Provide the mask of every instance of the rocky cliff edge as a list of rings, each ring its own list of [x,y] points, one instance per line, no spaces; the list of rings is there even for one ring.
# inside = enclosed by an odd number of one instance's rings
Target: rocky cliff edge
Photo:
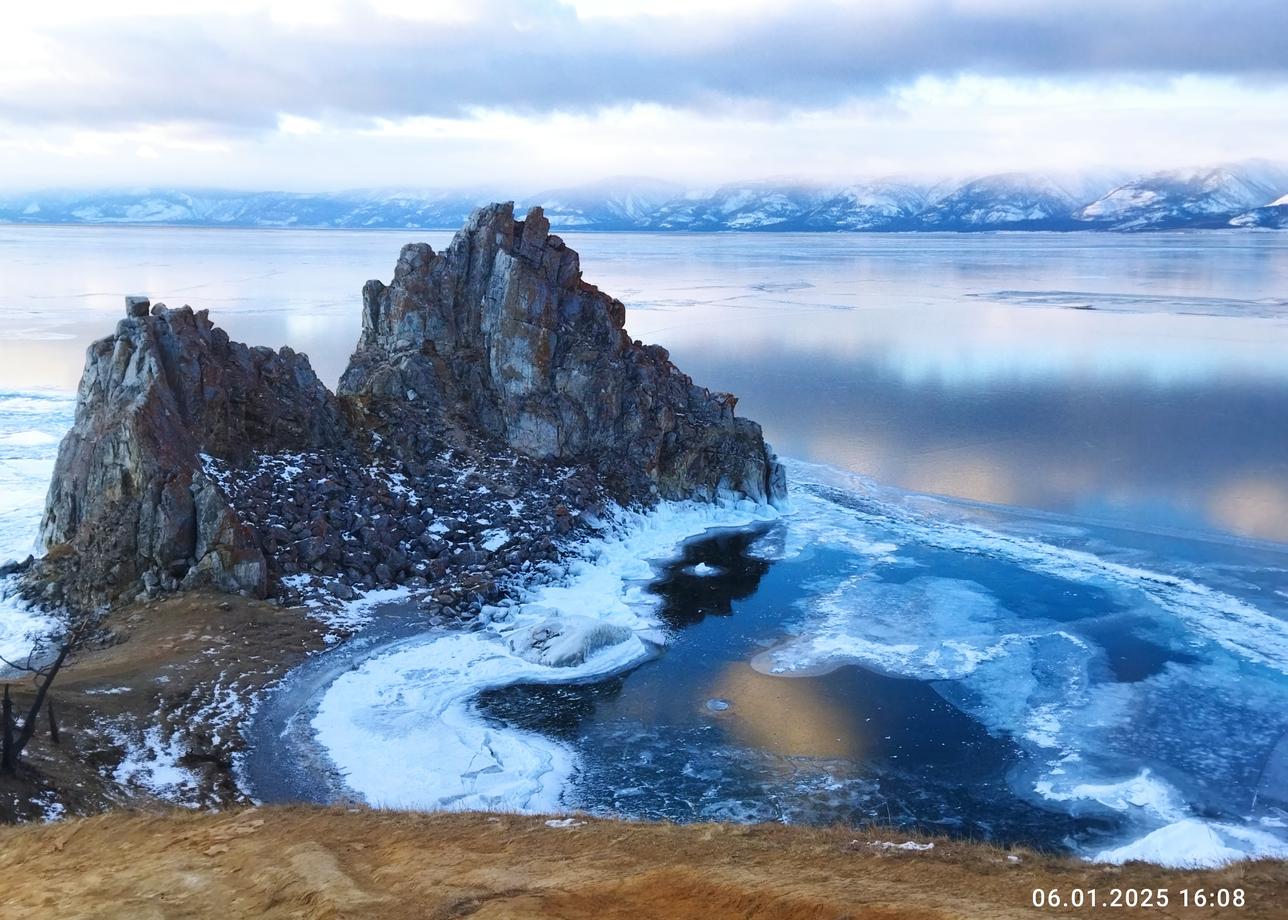
[[[127,315],[114,334],[89,347],[73,426],[61,445],[41,530],[48,553],[28,577],[45,599],[82,608],[140,595],[207,585],[264,597],[283,575],[301,571],[385,584],[412,577],[428,583],[462,557],[473,564],[497,548],[463,523],[451,531],[439,519],[463,512],[461,495],[450,449],[466,445],[507,474],[502,492],[536,488],[533,483],[571,482],[572,498],[546,495],[550,534],[526,533],[528,541],[565,533],[573,506],[605,498],[624,503],[731,495],[775,503],[785,492],[784,475],[756,423],[734,416],[735,397],[701,388],[675,367],[665,349],[632,341],[624,330],[625,306],[582,279],[578,254],[553,235],[539,207],[516,221],[511,203],[480,208],[441,255],[423,243],[403,247],[390,285],[371,280],[363,289],[363,333],[336,396],[326,389],[302,354],[234,343],[200,311],[151,306],[146,298],[127,298]],[[242,488],[257,470],[271,472],[269,485]],[[424,549],[445,559],[438,567],[412,561]],[[447,533],[459,534],[464,544],[442,548]],[[565,469],[562,478],[541,475],[551,465]],[[417,499],[417,485],[436,499]]]

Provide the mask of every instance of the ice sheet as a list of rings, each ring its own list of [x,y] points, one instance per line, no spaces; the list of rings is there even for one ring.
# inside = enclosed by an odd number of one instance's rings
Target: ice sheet
[[[663,635],[654,616],[657,600],[642,589],[655,572],[651,561],[672,557],[684,540],[713,527],[741,526],[776,517],[774,510],[743,501],[719,506],[690,503],[668,503],[649,513],[621,513],[606,524],[601,535],[587,542],[560,576],[529,591],[522,604],[493,611],[488,625],[479,631],[415,640],[371,659],[334,682],[323,697],[312,723],[318,739],[351,789],[371,804],[428,809],[495,809],[550,813],[563,808],[562,795],[576,767],[576,753],[563,743],[536,734],[485,722],[471,705],[474,697],[485,689],[519,683],[560,683],[604,676],[645,661]]]
[[[1113,630],[1126,630],[1115,611],[1127,610],[1165,657],[1155,672],[1131,681],[1113,681],[1094,631],[1035,615],[969,579],[925,575],[895,578],[872,566],[833,583],[808,586],[792,639],[755,657],[753,665],[766,674],[813,675],[851,663],[901,677],[935,681],[940,694],[985,725],[991,733],[1012,738],[1027,755],[1011,780],[1017,795],[1080,814],[1100,812],[1123,824],[1122,843],[1086,854],[1111,860],[1142,858],[1185,864],[1278,853],[1286,842],[1271,825],[1255,824],[1281,806],[1288,790],[1274,790],[1271,803],[1256,797],[1268,754],[1288,731],[1288,634],[1281,605],[1233,595],[1162,566],[1126,564],[1070,544],[1069,533],[1056,529],[1046,538],[1036,526],[1017,533],[985,528],[911,498],[896,501],[862,480],[842,490],[806,465],[793,465],[790,474],[797,485],[791,527],[810,536],[780,538],[775,552],[780,560],[825,545],[860,552],[887,537],[893,544],[886,566],[920,568],[919,559],[968,558],[1002,585],[1008,572],[1038,573],[1073,592],[1096,589],[1106,609],[1091,612]]]
[[[74,396],[65,393],[0,391],[0,563],[22,558],[37,551],[36,540],[40,517],[53,468],[59,442],[71,424],[74,407]]]

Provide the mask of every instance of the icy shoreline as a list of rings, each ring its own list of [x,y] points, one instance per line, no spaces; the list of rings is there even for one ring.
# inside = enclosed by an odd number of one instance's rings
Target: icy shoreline
[[[711,529],[744,527],[779,517],[770,507],[743,501],[718,504],[664,503],[651,512],[620,512],[597,535],[570,550],[565,576],[527,590],[510,606],[489,608],[482,629],[433,637],[367,660],[328,686],[312,722],[313,730],[351,790],[373,805],[422,809],[488,809],[535,812],[560,812],[562,792],[576,768],[576,754],[564,745],[533,733],[489,725],[474,713],[472,701],[481,691],[517,683],[570,683],[600,678],[634,667],[667,640],[654,615],[658,601],[644,590],[655,575],[654,563],[671,559],[684,542]],[[560,654],[550,655],[552,638]],[[604,642],[605,626],[614,641]]]
[[[647,584],[657,575],[652,563],[673,559],[682,544],[711,528],[744,527],[772,518],[751,508],[666,505],[650,514],[624,516],[582,547],[562,581],[532,588],[510,607],[490,609],[484,629],[412,642],[367,660],[328,687],[311,725],[350,788],[372,804],[424,809],[492,809],[556,812],[565,808],[562,795],[578,769],[577,752],[554,739],[482,721],[472,702],[484,690],[519,683],[576,683],[596,680],[639,665],[666,636],[660,634]],[[1014,794],[1074,814],[1102,812],[1126,820],[1131,835],[1080,851],[1090,860],[1108,862],[1142,859],[1170,866],[1210,866],[1238,859],[1288,854],[1274,816],[1239,821],[1204,818],[1187,803],[1190,795],[1141,764],[1115,775],[1112,760],[1083,759],[1081,725],[1088,719],[1120,719],[1127,710],[1123,693],[1153,692],[1152,685],[1088,684],[1087,667],[1103,652],[1073,631],[1032,622],[1015,632],[995,621],[1003,614],[991,592],[958,577],[919,577],[886,585],[859,577],[801,599],[801,609],[814,616],[833,610],[796,640],[763,655],[757,669],[783,676],[814,674],[850,661],[888,674],[977,688],[991,708],[981,709],[952,692],[947,697],[994,733],[1017,737],[1028,754]],[[792,560],[821,546],[840,547],[874,565],[917,566],[904,555],[919,546],[987,556],[1019,569],[1127,595],[1214,655],[1213,664],[1163,674],[1161,680],[1217,681],[1226,660],[1244,660],[1266,676],[1248,687],[1259,691],[1278,682],[1288,630],[1281,621],[1237,598],[1163,571],[1127,565],[1078,549],[963,523],[928,519],[862,480],[850,482],[857,509],[839,503],[802,463],[794,469],[793,510],[755,552],[775,561]],[[1060,649],[1067,648],[1073,670],[1052,672],[1053,685],[1019,683],[1015,667],[1032,667]],[[837,615],[875,586],[862,625]],[[913,611],[912,625],[879,611]]]
[[[1206,818],[1190,804],[1192,791],[1165,772],[1125,761],[1116,772],[1089,766],[1079,722],[1122,720],[1143,703],[1160,707],[1181,692],[1202,708],[1218,694],[1243,692],[1252,711],[1273,705],[1274,695],[1258,698],[1288,666],[1288,636],[1269,593],[1251,600],[1143,563],[1138,565],[1055,544],[1044,529],[1039,540],[915,513],[861,478],[799,462],[792,464],[792,481],[812,484],[766,558],[791,559],[815,545],[837,546],[872,561],[896,565],[909,547],[928,544],[947,552],[987,555],[1076,583],[1098,583],[1146,597],[1153,616],[1183,625],[1173,641],[1205,648],[1203,661],[1130,686],[1101,685],[1089,696],[1085,669],[1100,653],[1069,630],[1025,631],[998,625],[995,600],[959,578],[926,579],[874,589],[872,581],[839,582],[807,599],[810,628],[796,643],[782,676],[816,674],[847,660],[885,673],[981,688],[998,706],[967,711],[994,731],[1016,733],[1034,756],[1015,791],[1062,811],[1132,816],[1139,833],[1086,851],[1083,855],[1112,863],[1136,858],[1173,866],[1221,864],[1232,859],[1288,853],[1283,816],[1261,809],[1244,820]],[[473,714],[472,700],[482,689],[519,682],[591,681],[638,665],[663,641],[645,585],[656,573],[647,560],[668,560],[682,543],[712,527],[740,527],[769,519],[749,507],[665,506],[658,512],[615,519],[581,549],[562,582],[534,587],[511,606],[490,608],[480,630],[400,643],[395,652],[375,656],[335,681],[313,727],[345,752],[336,758],[353,786],[372,785],[371,802],[412,807],[558,809],[560,794],[578,769],[576,752],[545,737],[486,725]],[[26,555],[59,436],[69,422],[74,400],[66,394],[0,394],[0,449],[10,503],[0,511],[5,556]],[[1057,694],[1021,700],[1008,714],[1001,695],[1039,691],[1016,682],[1018,664],[1055,659],[1069,662]],[[33,634],[53,625],[36,612],[0,602],[0,654],[21,655]],[[374,606],[407,599],[405,592],[388,591],[314,614],[346,633],[371,616]],[[917,625],[875,635],[871,615],[858,630],[846,610],[904,608],[919,596]],[[406,777],[381,768],[385,759],[369,755],[389,743],[397,759],[423,771]],[[817,490],[838,487],[861,506],[845,509]],[[437,763],[449,765],[451,783],[428,775]],[[940,655],[926,658],[927,636],[939,638]],[[770,671],[778,665],[768,653],[759,664]],[[718,578],[719,572],[695,567],[693,574]],[[1216,730],[1195,725],[1194,740]],[[444,740],[430,736],[445,724]]]

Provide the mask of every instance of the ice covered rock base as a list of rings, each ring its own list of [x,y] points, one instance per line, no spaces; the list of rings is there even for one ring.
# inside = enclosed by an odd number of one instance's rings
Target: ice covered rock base
[[[552,556],[552,541],[576,529],[579,514],[610,500],[625,504],[722,496],[771,503],[784,493],[783,473],[754,422],[734,416],[735,398],[698,387],[671,363],[664,349],[631,341],[624,330],[624,305],[582,280],[578,255],[553,236],[539,207],[517,221],[509,203],[479,209],[442,255],[423,243],[404,246],[390,286],[372,280],[364,288],[363,335],[336,396],[317,379],[304,355],[235,343],[201,311],[169,308],[132,296],[115,334],[90,346],[72,430],[61,445],[40,531],[48,554],[25,574],[29,592],[52,602],[83,608],[202,585],[264,597],[301,572],[369,586],[442,582],[449,570],[473,575],[463,591],[441,591],[439,610],[479,609],[513,568]]]

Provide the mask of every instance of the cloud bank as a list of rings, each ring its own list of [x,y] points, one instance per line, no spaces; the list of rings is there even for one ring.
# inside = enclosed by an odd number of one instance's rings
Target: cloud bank
[[[644,113],[670,113],[664,129],[683,148],[687,123],[713,120],[791,127],[807,120],[838,123],[831,135],[841,147],[847,116],[859,130],[888,125],[892,137],[875,159],[903,160],[909,127],[936,109],[1011,116],[1011,133],[1049,97],[1077,129],[1094,113],[1097,96],[1109,110],[1154,94],[1152,108],[1233,109],[1275,101],[1288,83],[1288,5],[1279,0],[1243,0],[1237,4],[1184,0],[1082,0],[1076,4],[1023,0],[901,0],[897,2],[732,3],[713,0],[650,3],[536,0],[312,2],[193,2],[179,15],[153,0],[122,0],[107,13],[87,3],[14,13],[0,45],[0,151],[84,156],[87,149],[113,147],[113,134],[159,130],[188,149],[234,153],[232,171],[246,171],[254,158],[277,157],[268,147],[325,150],[348,162],[360,137],[389,149],[416,137],[421,155],[451,154],[471,132],[490,139],[490,124],[533,128],[579,119],[606,129]],[[131,156],[159,161],[174,145],[150,140],[131,149]],[[956,145],[969,155],[973,140],[964,136]],[[1127,138],[1128,145],[1151,145],[1149,138]],[[1279,151],[1249,149],[1247,155],[1277,155]],[[124,156],[120,143],[106,159]]]

